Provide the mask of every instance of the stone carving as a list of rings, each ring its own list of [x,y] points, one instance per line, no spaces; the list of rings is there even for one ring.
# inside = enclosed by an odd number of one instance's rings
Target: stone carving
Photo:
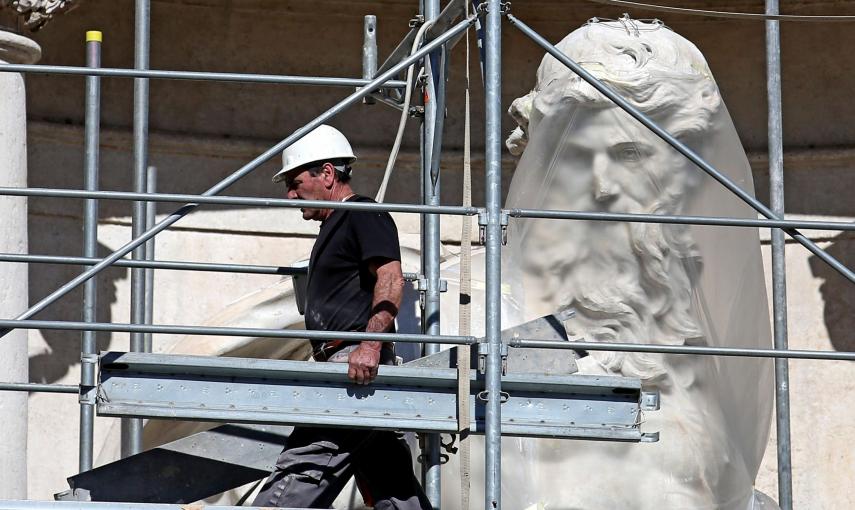
[[[567,323],[568,334],[588,341],[721,346],[770,347],[771,339],[757,231],[659,224],[518,219],[509,226],[510,244],[504,253],[505,326],[564,308],[575,307],[578,316]],[[662,409],[645,417],[644,430],[661,432],[658,444],[626,444],[523,439],[503,441],[503,499],[508,508],[537,507],[592,510],[602,508],[643,509],[675,508],[744,510],[754,502],[753,484],[768,438],[772,392],[770,363],[765,361],[636,353],[597,352],[580,361],[580,373],[636,377],[662,393]],[[507,141],[511,151],[521,155],[507,198],[507,207],[655,214],[684,214],[753,217],[753,212],[665,143],[549,55],[539,65],[535,90],[513,102],[510,112],[520,125]],[[661,24],[624,19],[613,22],[594,21],[568,35],[558,47],[746,189],[753,191],[750,169],[721,96],[700,50]]]
[[[76,7],[76,0],[0,0],[0,9],[11,9],[18,15],[23,18],[27,28],[34,32],[39,30],[55,16]]]

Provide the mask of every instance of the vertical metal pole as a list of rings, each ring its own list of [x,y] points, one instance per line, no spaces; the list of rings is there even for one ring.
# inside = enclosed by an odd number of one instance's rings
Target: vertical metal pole
[[[778,21],[768,20],[766,26],[767,89],[768,95],[768,138],[770,189],[770,204],[773,212],[783,219],[785,210],[783,164],[781,77],[780,50],[780,33]],[[779,504],[782,510],[792,510],[792,478],[788,365],[788,360],[779,358],[775,360],[777,448]],[[771,229],[772,249],[772,268],[774,343],[776,349],[788,349],[785,250],[785,233],[780,229]],[[766,0],[766,13],[774,15],[779,13],[779,0]]]
[[[145,193],[146,183],[149,107],[149,81],[145,78],[135,78],[134,83],[134,192]],[[135,0],[135,69],[149,69],[150,0]],[[142,324],[145,319],[145,271],[141,268],[133,268],[131,272],[131,323]],[[142,450],[142,419],[123,419],[122,456],[124,457],[138,453]],[[132,220],[132,237],[137,238],[145,232],[145,201],[134,202]],[[144,337],[142,333],[131,333],[130,350],[134,352],[142,352],[144,348]],[[143,260],[145,256],[145,248],[143,244],[134,250],[132,256],[132,260]]]
[[[377,29],[377,23],[376,16],[367,14],[364,18],[362,75],[363,79],[372,79],[376,73],[378,62],[378,58],[377,37],[376,33]],[[374,104],[375,100],[371,97],[367,97],[362,100],[366,104]]]
[[[423,203],[429,205],[440,205],[440,186],[438,174],[434,175],[432,169],[437,168],[441,153],[441,141],[445,107],[442,96],[438,93],[445,80],[443,61],[444,50],[439,49],[430,53],[424,60],[426,72],[423,139],[422,176]],[[425,284],[422,327],[425,334],[434,335],[440,334],[440,284],[439,280],[440,238],[440,219],[438,215],[430,214],[424,216],[422,241],[423,257],[423,272]],[[439,510],[441,502],[441,488],[440,439],[439,434],[430,434],[426,436],[425,469],[424,476],[426,493],[434,508]],[[439,0],[424,0],[424,13],[425,23],[434,20],[440,13]],[[439,344],[429,342],[425,347],[425,356],[439,352]]]
[[[153,285],[154,275],[154,268],[147,268],[145,271],[145,316],[144,320],[145,324],[153,324],[154,289]],[[149,166],[147,170],[147,193],[156,193],[157,189],[157,167]],[[156,202],[146,202],[146,231],[156,224]],[[145,260],[154,260],[155,256],[155,248],[156,236],[145,243]],[[152,352],[152,333],[144,333],[144,344],[143,348],[144,352]]]
[[[95,368],[97,351],[95,331],[86,331],[82,333],[81,346],[81,381],[80,404],[79,449],[79,472],[87,471],[93,468],[94,402],[89,400],[90,391],[96,384]],[[100,77],[89,75],[86,79],[84,148],[84,188],[89,191],[98,191],[99,169],[100,98]],[[86,199],[84,207],[84,257],[97,257],[97,243],[98,201],[94,199]],[[83,322],[97,322],[97,284],[96,277],[85,281],[83,300]],[[101,66],[101,55],[102,33],[98,31],[87,31],[86,36],[86,67],[97,68]]]
[[[488,0],[485,40],[485,132],[486,194],[485,198],[486,216],[486,262],[485,331],[488,350],[487,355],[485,387],[487,392],[485,434],[485,509],[501,509],[501,372],[502,368],[501,351],[501,244],[502,240],[501,225],[501,80],[502,76],[501,59],[501,0]]]

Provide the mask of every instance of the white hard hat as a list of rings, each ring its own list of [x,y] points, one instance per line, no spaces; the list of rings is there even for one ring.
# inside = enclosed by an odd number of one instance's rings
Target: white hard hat
[[[282,153],[283,168],[278,171],[273,177],[273,182],[283,181],[286,173],[290,171],[311,163],[318,162],[341,160],[351,163],[357,159],[346,137],[338,130],[328,125],[320,125],[287,148]]]

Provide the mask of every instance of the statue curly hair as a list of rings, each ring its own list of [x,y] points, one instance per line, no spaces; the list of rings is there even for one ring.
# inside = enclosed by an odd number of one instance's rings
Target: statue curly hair
[[[19,16],[24,19],[25,26],[32,32],[36,32],[42,28],[55,16],[68,11],[77,6],[76,0],[0,0],[0,9],[7,9],[12,10]]]

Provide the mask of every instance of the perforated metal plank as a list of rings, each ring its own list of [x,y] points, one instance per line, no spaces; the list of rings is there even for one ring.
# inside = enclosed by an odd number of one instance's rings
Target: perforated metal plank
[[[368,386],[353,385],[347,378],[347,366],[343,364],[233,358],[218,358],[137,353],[107,353],[101,356],[97,405],[98,415],[259,423],[298,424],[450,433],[456,431],[456,371],[451,369],[380,366],[378,378]],[[642,434],[639,425],[642,411],[656,409],[657,395],[642,392],[638,379],[600,376],[511,374],[503,378],[502,431],[504,435],[628,441],[654,440],[654,436]],[[470,416],[474,433],[484,433],[483,383],[473,374]]]

